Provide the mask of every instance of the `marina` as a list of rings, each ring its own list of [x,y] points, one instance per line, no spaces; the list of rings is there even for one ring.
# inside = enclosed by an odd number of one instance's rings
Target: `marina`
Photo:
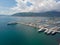
[[[39,29],[38,32],[42,32],[43,31],[44,33],[46,33],[46,34],[52,34],[53,35],[57,33],[60,33],[60,22],[50,22],[49,20],[48,22],[44,22],[48,24],[42,24],[42,25],[39,24],[39,23],[41,23],[41,21],[36,21],[36,23],[32,23],[32,22],[24,23],[22,22],[20,24],[23,24],[28,26],[34,27]],[[37,22],[39,22],[38,24]],[[39,25],[38,25],[39,24]]]
[[[39,29],[38,32],[40,32],[44,31],[44,33],[49,34],[53,34],[51,35],[58,33],[60,33],[60,27],[57,26],[59,25],[60,23],[55,23],[51,25],[46,24],[48,25],[38,25],[31,22],[27,23],[19,22],[10,22],[6,25],[15,25],[20,23],[21,24],[28,26],[34,27]],[[39,21],[38,20],[38,22],[39,22]],[[53,27],[53,25],[54,25],[54,26]],[[58,25],[57,25],[57,24],[58,24]]]

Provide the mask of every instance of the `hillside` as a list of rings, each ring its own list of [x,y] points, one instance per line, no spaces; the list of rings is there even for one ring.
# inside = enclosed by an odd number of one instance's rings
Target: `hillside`
[[[60,12],[52,11],[48,12],[40,13],[30,13],[32,12],[25,13],[27,12],[22,13],[18,13],[11,15],[14,16],[24,16],[22,17],[28,16],[26,17],[33,16],[41,16],[45,17],[43,16],[48,17],[60,17]]]

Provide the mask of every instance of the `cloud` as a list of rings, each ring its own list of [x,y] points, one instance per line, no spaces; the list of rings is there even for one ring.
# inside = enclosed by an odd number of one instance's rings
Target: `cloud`
[[[12,10],[8,7],[0,6],[0,15],[10,15],[14,13],[14,10]]]
[[[14,13],[21,12],[40,12],[53,11],[60,11],[60,1],[52,0],[15,0],[16,2],[16,6],[15,6],[11,8],[14,12]]]

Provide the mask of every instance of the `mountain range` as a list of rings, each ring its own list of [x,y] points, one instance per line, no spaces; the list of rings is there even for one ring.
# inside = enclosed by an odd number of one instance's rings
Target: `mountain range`
[[[29,12],[28,12],[16,13],[11,16],[17,16],[28,17],[32,16],[35,17],[41,16],[46,17],[60,17],[60,12],[54,11],[49,11],[47,12],[37,13]]]

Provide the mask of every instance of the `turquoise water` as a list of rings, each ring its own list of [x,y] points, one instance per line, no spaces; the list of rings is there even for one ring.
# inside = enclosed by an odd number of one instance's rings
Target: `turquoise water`
[[[46,19],[50,19],[47,17],[19,17],[5,16],[0,16],[0,45],[59,45],[60,41],[60,34],[57,34],[53,36],[51,35],[47,35],[43,33],[45,32],[38,33],[37,31],[38,29],[31,27],[20,24],[14,25],[7,25],[8,22],[17,21],[21,21],[19,22],[24,21],[24,22],[29,21],[27,22],[32,21],[33,22],[38,19],[43,19],[41,20]]]

